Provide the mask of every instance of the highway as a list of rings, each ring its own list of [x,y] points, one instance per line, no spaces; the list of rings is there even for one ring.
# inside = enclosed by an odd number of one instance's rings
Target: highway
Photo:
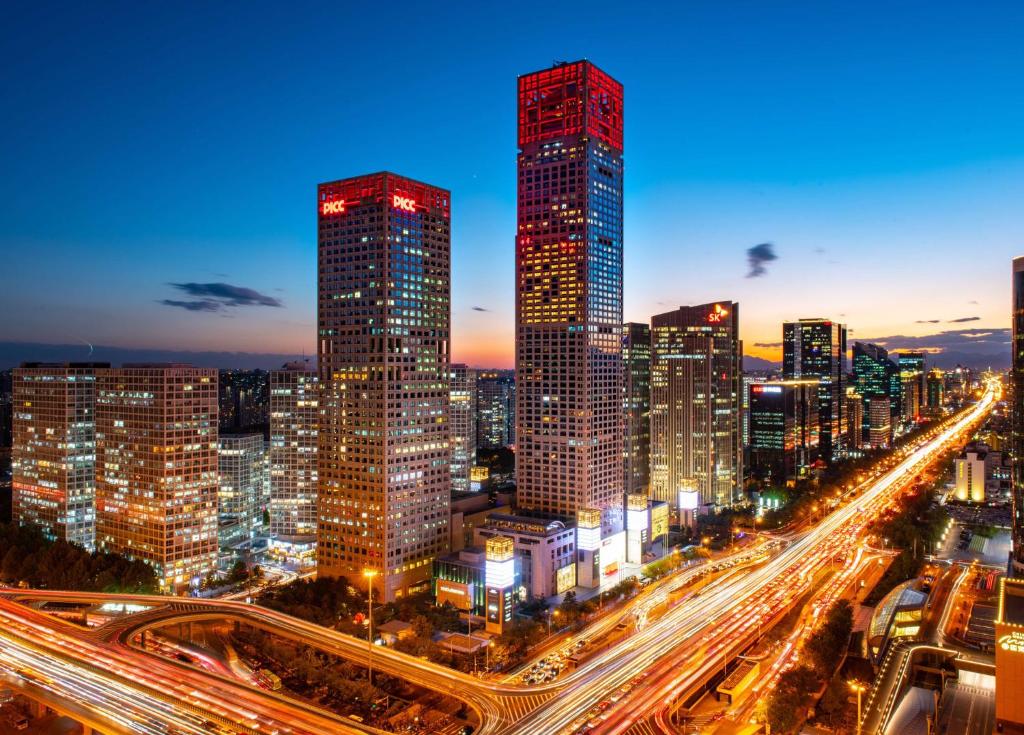
[[[948,427],[922,441],[890,469],[871,478],[853,491],[853,496],[809,530],[791,534],[787,544],[749,548],[736,555],[746,559],[707,587],[689,594],[652,621],[646,615],[663,592],[687,584],[699,570],[693,568],[670,578],[642,598],[640,630],[553,682],[527,687],[510,682],[481,679],[385,648],[373,647],[374,668],[466,701],[482,722],[477,733],[564,733],[587,730],[620,734],[665,712],[679,697],[710,677],[809,590],[820,572],[838,557],[852,559],[868,525],[923,468],[989,412],[996,398],[992,387],[977,404]],[[52,658],[60,676],[48,674],[66,695],[82,686],[109,687],[81,700],[105,717],[130,716],[126,732],[201,733],[207,720],[223,726],[223,732],[338,733],[372,731],[295,701],[131,648],[128,644],[142,630],[184,621],[239,620],[360,663],[366,660],[368,643],[277,612],[238,601],[0,589],[0,665],[15,672],[34,661],[29,650]],[[16,603],[35,599],[74,602],[122,601],[147,606],[152,609],[94,632],[82,629]],[[155,720],[176,729],[141,729],[136,718]],[[174,701],[181,705],[170,714],[163,708]]]

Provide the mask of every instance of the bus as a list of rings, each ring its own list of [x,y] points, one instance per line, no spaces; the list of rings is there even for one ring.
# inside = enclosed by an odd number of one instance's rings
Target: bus
[[[273,672],[265,668],[259,670],[256,674],[256,679],[258,683],[273,691],[279,691],[282,687],[282,683],[280,677]]]

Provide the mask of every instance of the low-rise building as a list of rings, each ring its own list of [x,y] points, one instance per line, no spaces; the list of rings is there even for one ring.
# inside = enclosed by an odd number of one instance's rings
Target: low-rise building
[[[548,520],[502,513],[492,513],[483,525],[474,530],[474,544],[483,547],[488,539],[498,536],[510,537],[513,541],[515,556],[519,563],[521,585],[529,597],[549,597],[567,591],[576,585],[576,529],[574,525],[557,520]]]

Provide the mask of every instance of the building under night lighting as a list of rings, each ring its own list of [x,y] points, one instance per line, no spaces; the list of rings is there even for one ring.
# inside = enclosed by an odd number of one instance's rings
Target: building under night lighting
[[[217,370],[178,364],[126,364],[121,368],[99,369],[96,380],[96,469],[96,547],[145,561],[155,567],[162,590],[179,592],[214,569],[217,555],[218,461],[218,403]]]
[[[374,571],[373,583],[381,600],[388,601],[430,588],[432,561],[449,549],[450,459],[448,409],[450,322],[450,192],[391,173],[379,173],[322,184],[318,188],[318,364],[321,388],[321,422],[319,427],[317,564],[319,576],[344,576],[356,584],[366,585],[365,571]]]
[[[13,371],[12,386],[13,418],[12,428],[13,520],[19,524],[37,526],[47,538],[75,543],[92,551],[95,537],[95,431],[96,369],[109,367],[108,363],[67,363],[61,364],[27,363]]]
[[[270,372],[270,440],[269,451],[270,473],[270,533],[279,541],[293,543],[309,543],[315,540],[316,530],[317,468],[317,446],[319,411],[319,383],[317,375],[302,362],[285,364],[284,368]]]
[[[652,317],[651,424],[651,497],[668,503],[678,510],[680,490],[696,489],[700,506],[729,507],[741,500],[743,471],[740,425],[742,374],[741,366],[742,348],[738,335],[738,303],[721,301],[702,305],[685,307]]]
[[[649,489],[650,440],[650,395],[651,339],[650,326],[644,323],[626,323],[623,328],[624,398],[624,480],[626,493],[647,493]]]
[[[465,492],[470,490],[470,472],[476,461],[477,436],[476,415],[477,389],[477,371],[462,364],[452,364],[450,374],[449,402],[451,457],[451,488],[453,492]]]
[[[820,434],[820,454],[825,461],[830,462],[843,445],[846,426],[845,415],[847,329],[845,325],[827,319],[811,318],[783,324],[783,377],[790,380],[811,378],[818,379],[820,395],[818,414],[821,425]]]
[[[1013,459],[1012,474],[1013,534],[1012,567],[1015,576],[1024,577],[1024,256],[1014,258],[1012,269],[1012,363],[1010,379],[1010,394],[1012,402],[1011,449]]]
[[[775,484],[789,483],[808,476],[810,468],[819,455],[820,431],[819,427],[820,385],[817,379],[773,381],[750,385],[750,443],[749,452],[752,477]]]
[[[516,255],[516,445],[517,499],[520,509],[573,519],[580,510],[600,510],[604,534],[616,533],[623,528],[622,400],[623,186],[623,86],[588,61],[579,61],[524,75],[518,78],[518,185]]]

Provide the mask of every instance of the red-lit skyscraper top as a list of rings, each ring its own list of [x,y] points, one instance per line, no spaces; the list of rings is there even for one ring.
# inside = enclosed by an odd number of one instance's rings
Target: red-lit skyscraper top
[[[520,149],[529,143],[584,133],[596,137],[618,151],[623,150],[623,86],[588,61],[559,64],[551,68],[520,76],[518,80],[518,144]]]

